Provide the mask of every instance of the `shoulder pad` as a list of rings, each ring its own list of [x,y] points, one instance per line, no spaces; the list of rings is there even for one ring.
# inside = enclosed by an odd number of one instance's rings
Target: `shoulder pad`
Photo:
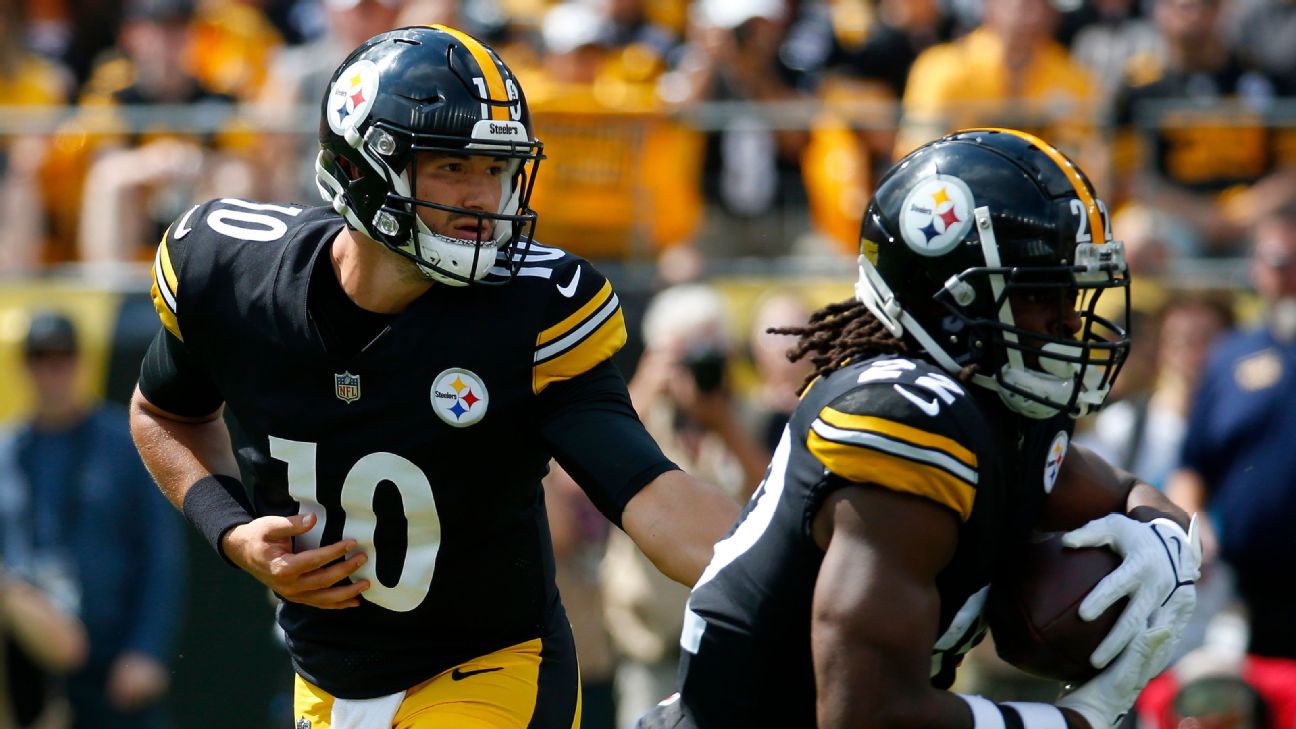
[[[533,244],[532,251],[519,274],[519,278],[544,278],[544,282],[535,281],[525,284],[543,290],[539,300],[544,302],[534,348],[532,383],[536,395],[553,382],[569,379],[589,370],[622,348],[627,340],[624,316],[617,296],[608,280],[588,261],[555,248]],[[540,258],[533,258],[539,248]],[[541,275],[538,270],[544,270],[548,275]]]
[[[195,205],[178,218],[165,232],[159,244],[153,265],[151,295],[163,325],[179,339],[183,340],[180,316],[182,297],[191,293],[184,284],[189,261],[201,256],[209,265],[216,257],[218,247],[237,242],[271,242],[286,238],[293,227],[301,222],[308,207],[259,203],[230,198],[223,198]]]
[[[822,403],[807,432],[807,448],[832,472],[854,482],[868,483],[928,498],[953,509],[964,521],[970,516],[978,480],[978,454],[972,437],[979,418],[975,403],[963,386],[941,370],[927,363],[901,358],[883,358],[844,368],[819,385],[832,388],[815,400]]]

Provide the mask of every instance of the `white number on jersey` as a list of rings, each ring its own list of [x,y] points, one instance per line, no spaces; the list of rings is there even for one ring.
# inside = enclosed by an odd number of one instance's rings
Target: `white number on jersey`
[[[417,465],[402,456],[386,452],[376,452],[362,457],[351,467],[342,484],[340,502],[346,516],[342,537],[355,539],[358,546],[370,559],[354,573],[356,579],[368,579],[372,585],[361,595],[364,599],[386,609],[401,612],[413,610],[423,603],[429,592],[440,544],[441,526],[429,479]],[[307,549],[319,547],[326,520],[325,510],[318,502],[316,443],[296,441],[270,436],[269,441],[272,457],[288,464],[288,492],[300,505],[300,512],[316,514],[316,524],[309,532],[297,538],[298,544]],[[406,553],[402,561],[399,555],[376,553],[374,538],[378,528],[378,518],[373,505],[377,486],[384,481],[394,484],[401,496],[406,524]],[[382,585],[377,576],[377,566],[386,559],[404,563],[399,578],[393,586]]]

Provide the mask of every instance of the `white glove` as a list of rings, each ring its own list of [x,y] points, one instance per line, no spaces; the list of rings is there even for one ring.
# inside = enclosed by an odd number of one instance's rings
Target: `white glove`
[[[1109,729],[1119,723],[1132,706],[1146,683],[1162,669],[1172,652],[1177,639],[1173,629],[1168,626],[1160,626],[1138,634],[1123,653],[1110,665],[1096,676],[1056,701],[1056,706],[1078,712],[1093,729]]]
[[[1201,546],[1195,515],[1187,535],[1178,524],[1164,517],[1143,523],[1121,514],[1112,514],[1092,521],[1064,535],[1063,545],[1070,548],[1109,546],[1124,558],[1121,565],[1095,586],[1079,606],[1081,619],[1094,620],[1125,595],[1131,596],[1129,602],[1112,629],[1091,655],[1091,664],[1101,669],[1145,631],[1161,627],[1171,628],[1174,637],[1164,651],[1165,662],[1149,675],[1148,680],[1165,667],[1195,605],[1195,582],[1200,576]]]

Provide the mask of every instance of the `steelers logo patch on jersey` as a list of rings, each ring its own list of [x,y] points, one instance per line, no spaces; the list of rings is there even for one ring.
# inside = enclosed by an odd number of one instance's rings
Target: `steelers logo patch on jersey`
[[[1060,472],[1061,466],[1067,451],[1069,442],[1068,434],[1064,431],[1059,431],[1053,438],[1046,456],[1046,461],[1043,474],[1043,486],[1045,493],[1051,493]]]
[[[434,412],[444,421],[454,427],[465,427],[479,422],[485,416],[489,403],[489,395],[486,387],[480,377],[468,370],[460,368],[449,368],[436,375],[431,390],[431,402]]]
[[[948,175],[937,174],[923,180],[913,187],[906,196],[901,209],[901,231],[906,244],[920,255],[929,256],[941,255],[952,249],[965,235],[972,223],[973,197],[969,188],[961,179]]]
[[[368,60],[361,60],[354,64],[339,75],[331,90],[327,107],[327,116],[330,127],[336,134],[343,135],[346,129],[358,126],[367,116],[377,96],[379,85],[379,73],[375,64]]]

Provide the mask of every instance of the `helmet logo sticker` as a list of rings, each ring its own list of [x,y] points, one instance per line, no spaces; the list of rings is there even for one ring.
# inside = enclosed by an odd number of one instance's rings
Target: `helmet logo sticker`
[[[937,174],[922,180],[909,191],[902,204],[900,216],[900,230],[905,243],[918,254],[932,257],[944,254],[956,246],[972,225],[973,196],[969,188],[959,177]]]
[[[1065,456],[1068,449],[1069,439],[1066,431],[1059,431],[1054,437],[1047,453],[1044,466],[1043,481],[1044,490],[1046,494],[1051,493],[1058,477]]]
[[[454,427],[467,427],[480,421],[486,413],[489,402],[489,394],[481,378],[471,371],[461,368],[448,368],[437,375],[433,382],[430,397],[433,410],[440,419]]]
[[[370,60],[360,60],[340,73],[331,90],[327,106],[327,116],[330,127],[335,134],[344,135],[345,129],[357,127],[367,116],[377,96],[379,84],[379,73],[376,65]]]

